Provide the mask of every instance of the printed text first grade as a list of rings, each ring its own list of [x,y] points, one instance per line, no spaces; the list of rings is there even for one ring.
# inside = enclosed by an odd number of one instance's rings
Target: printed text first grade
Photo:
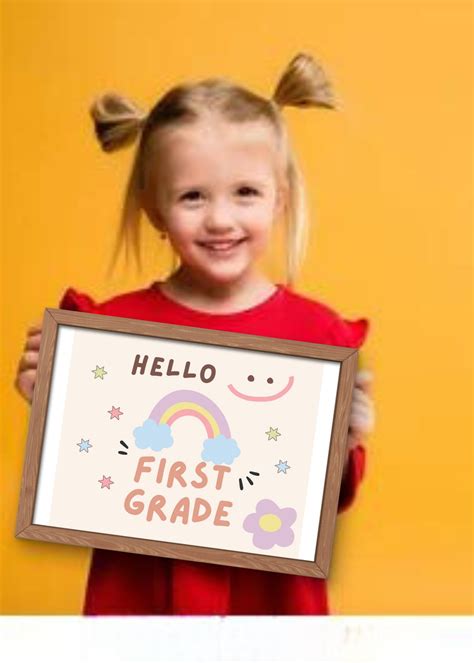
[[[145,501],[149,503],[146,512],[146,520],[151,521],[156,514],[162,521],[167,520],[165,509],[170,512],[170,507],[166,505],[166,498],[159,494],[145,500],[145,491],[140,487],[129,492],[125,498],[124,507],[127,512],[132,515],[140,515],[145,509]],[[212,514],[213,509],[208,500],[198,497],[182,497],[173,507],[169,516],[169,521],[174,524],[179,518],[182,524],[187,524],[191,515],[191,522],[201,522],[209,519]],[[188,484],[184,476],[187,470],[186,465],[183,461],[176,461],[169,467],[166,485],[169,489],[176,483],[185,488]],[[230,526],[229,520],[223,520],[234,503],[227,501],[221,500],[216,507],[213,522],[214,526]],[[134,477],[134,482],[139,482],[143,474],[152,472],[150,465],[156,461],[155,456],[144,456],[139,458]],[[203,488],[208,484],[209,478],[205,471],[207,463],[203,461],[195,466],[194,471],[198,478],[190,481],[190,485],[198,489]],[[215,473],[215,490],[221,490],[225,475],[231,471],[230,467],[222,465],[214,465],[211,470]],[[163,483],[167,463],[166,458],[160,458],[154,482]]]

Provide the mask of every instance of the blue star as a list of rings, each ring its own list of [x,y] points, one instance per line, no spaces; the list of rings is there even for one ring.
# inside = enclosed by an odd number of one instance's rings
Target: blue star
[[[287,469],[291,469],[289,465],[288,466],[287,461],[283,461],[280,459],[279,463],[274,466],[278,468],[278,473],[282,472],[286,474]]]
[[[80,452],[85,451],[88,453],[89,448],[90,448],[94,445],[90,445],[89,440],[83,440],[81,437],[81,442],[76,445],[80,447]]]

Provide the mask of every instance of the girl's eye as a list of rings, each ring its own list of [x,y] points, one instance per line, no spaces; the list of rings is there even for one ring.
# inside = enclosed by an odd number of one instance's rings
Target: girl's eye
[[[200,195],[201,195],[199,191],[195,190],[194,190],[184,193],[181,197],[181,199],[194,201],[198,200]]]
[[[244,186],[239,189],[239,193],[243,194],[246,198],[249,195],[258,195],[258,191],[255,189],[251,187],[247,186]]]

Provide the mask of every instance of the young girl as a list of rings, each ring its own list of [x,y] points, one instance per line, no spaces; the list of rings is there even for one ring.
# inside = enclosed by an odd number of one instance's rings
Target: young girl
[[[124,147],[141,134],[126,194],[120,232],[114,258],[123,241],[134,248],[139,261],[139,222],[141,209],[180,259],[168,279],[155,281],[147,287],[97,303],[88,295],[68,287],[60,303],[60,308],[356,348],[364,342],[368,328],[368,319],[345,320],[329,306],[294,292],[292,286],[304,246],[305,214],[303,182],[293,156],[281,112],[282,106],[320,106],[334,108],[330,85],[318,63],[308,54],[299,54],[287,66],[270,101],[226,80],[216,78],[174,87],[146,114],[131,101],[112,92],[97,99],[91,109],[98,138],[105,152]],[[93,551],[84,607],[84,615],[181,614],[191,615],[329,614],[326,583],[323,579],[97,549]],[[365,452],[361,437],[372,429],[373,407],[369,392],[370,372],[358,372],[350,420],[348,448],[338,509],[345,510],[351,503],[364,472]],[[282,216],[287,222],[288,284],[272,284],[256,266]],[[40,328],[31,328],[15,384],[26,398],[31,399],[39,350]]]

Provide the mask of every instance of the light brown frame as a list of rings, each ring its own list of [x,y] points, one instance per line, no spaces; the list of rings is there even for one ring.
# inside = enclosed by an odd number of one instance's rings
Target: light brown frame
[[[58,309],[46,308],[44,314],[37,376],[30,417],[16,527],[16,537],[28,539],[69,544],[218,564],[324,578],[328,578],[347,441],[349,415],[356,370],[358,351],[352,348],[319,344],[239,333],[229,332]],[[341,363],[318,533],[314,561],[287,559],[255,553],[234,552],[226,550],[76,530],[33,524],[33,518],[46,418],[48,410],[51,380],[59,325],[172,339],[200,343],[336,361]]]

